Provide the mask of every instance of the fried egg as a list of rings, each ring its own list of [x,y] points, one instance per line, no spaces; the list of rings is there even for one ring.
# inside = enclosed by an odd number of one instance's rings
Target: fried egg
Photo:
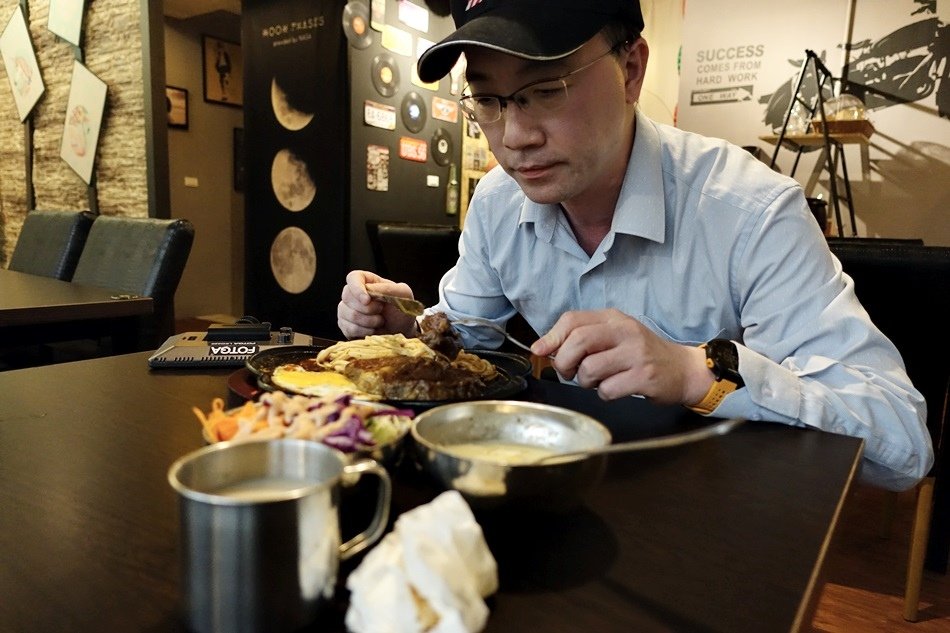
[[[316,397],[335,396],[351,394],[362,399],[378,399],[378,397],[361,391],[354,383],[341,374],[331,371],[312,371],[295,364],[287,364],[276,367],[271,376],[271,382],[277,387],[293,393]]]

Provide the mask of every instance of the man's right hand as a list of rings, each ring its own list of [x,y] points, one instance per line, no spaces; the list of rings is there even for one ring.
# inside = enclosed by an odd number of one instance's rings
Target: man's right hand
[[[407,284],[394,282],[367,271],[354,270],[347,275],[337,312],[339,328],[347,339],[361,338],[372,334],[390,334],[401,333],[407,336],[414,336],[417,330],[415,318],[400,311],[394,306],[370,297],[368,290],[380,293],[409,298],[414,298],[411,288]]]

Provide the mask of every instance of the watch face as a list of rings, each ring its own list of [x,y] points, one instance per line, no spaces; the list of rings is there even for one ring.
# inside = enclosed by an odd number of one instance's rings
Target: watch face
[[[725,339],[713,339],[706,344],[706,349],[707,357],[713,362],[714,366],[713,370],[718,379],[726,379],[740,386],[745,385],[738,372],[739,359],[737,349],[735,345],[732,341]]]
[[[725,369],[738,370],[738,353],[734,343],[732,341],[724,339],[715,339],[706,344],[711,356],[716,363]]]

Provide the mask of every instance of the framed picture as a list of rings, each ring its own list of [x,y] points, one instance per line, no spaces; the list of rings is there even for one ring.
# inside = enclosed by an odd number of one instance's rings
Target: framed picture
[[[45,89],[24,15],[21,7],[17,6],[14,10],[0,37],[0,51],[13,94],[14,100],[21,122],[25,120],[43,93]]]
[[[235,191],[240,192],[244,192],[245,180],[244,142],[244,132],[243,128],[233,128],[233,186]]]
[[[243,62],[240,45],[203,34],[202,38],[204,98],[206,102],[236,107],[243,107]]]
[[[47,29],[75,46],[80,46],[81,41],[82,25],[85,0],[50,0]]]
[[[173,86],[166,86],[166,106],[168,118],[168,126],[174,128],[188,129],[188,92],[186,89]]]
[[[61,147],[61,157],[87,184],[91,184],[96,153],[107,95],[107,85],[78,61],[74,61]]]

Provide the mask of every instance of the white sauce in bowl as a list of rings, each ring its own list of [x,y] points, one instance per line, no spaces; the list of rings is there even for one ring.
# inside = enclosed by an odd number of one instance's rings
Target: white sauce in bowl
[[[549,448],[532,445],[507,442],[496,440],[487,440],[485,441],[447,445],[443,447],[446,452],[456,457],[488,461],[505,465],[522,465],[532,463],[544,457],[554,455],[558,452]]]

